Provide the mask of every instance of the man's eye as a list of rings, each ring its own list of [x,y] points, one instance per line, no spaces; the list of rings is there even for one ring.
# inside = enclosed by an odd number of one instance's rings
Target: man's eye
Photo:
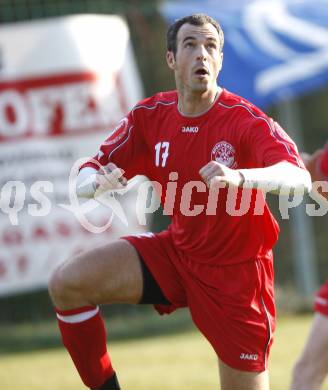
[[[185,47],[193,47],[194,45],[195,44],[191,42],[187,42],[185,45]]]

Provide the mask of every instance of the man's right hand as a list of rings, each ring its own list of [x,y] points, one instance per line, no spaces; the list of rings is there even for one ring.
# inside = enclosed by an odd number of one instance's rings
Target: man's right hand
[[[124,189],[127,185],[128,181],[124,176],[124,170],[117,167],[114,163],[110,163],[106,166],[101,168],[97,173],[95,179],[95,188],[96,186],[95,197],[96,197],[107,191],[110,191]]]

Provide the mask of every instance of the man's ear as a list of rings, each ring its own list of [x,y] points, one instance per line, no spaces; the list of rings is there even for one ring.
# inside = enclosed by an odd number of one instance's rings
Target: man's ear
[[[174,53],[171,51],[167,51],[166,56],[167,63],[170,69],[175,70],[176,68],[176,63]]]

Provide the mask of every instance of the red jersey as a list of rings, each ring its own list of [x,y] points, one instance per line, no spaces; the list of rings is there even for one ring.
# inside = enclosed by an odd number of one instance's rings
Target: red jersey
[[[181,114],[177,107],[178,97],[176,91],[164,92],[141,101],[121,122],[105,142],[101,146],[96,158],[102,166],[111,161],[124,170],[128,179],[138,174],[145,175],[151,180],[159,182],[163,189],[161,198],[165,213],[172,215],[171,232],[176,249],[185,253],[190,261],[219,265],[223,265],[252,260],[263,256],[272,249],[278,237],[279,227],[268,208],[261,191],[249,190],[251,200],[249,209],[242,215],[232,215],[227,210],[228,189],[220,189],[215,208],[208,206],[209,192],[198,171],[211,160],[215,160],[233,169],[266,167],[282,161],[287,161],[304,169],[294,143],[278,124],[249,102],[223,89],[219,97],[208,111],[195,117],[188,117]],[[254,209],[257,195],[262,199],[263,210],[258,216]],[[236,210],[241,199],[241,190],[238,190]],[[176,196],[172,196],[172,189],[176,185]],[[98,167],[89,162],[83,166]],[[167,192],[168,184],[172,187]]]

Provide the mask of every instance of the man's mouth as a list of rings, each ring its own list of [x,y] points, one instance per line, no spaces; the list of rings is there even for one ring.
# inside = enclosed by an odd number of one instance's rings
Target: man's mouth
[[[204,76],[209,75],[209,72],[207,68],[203,67],[196,69],[195,74],[199,76]]]

